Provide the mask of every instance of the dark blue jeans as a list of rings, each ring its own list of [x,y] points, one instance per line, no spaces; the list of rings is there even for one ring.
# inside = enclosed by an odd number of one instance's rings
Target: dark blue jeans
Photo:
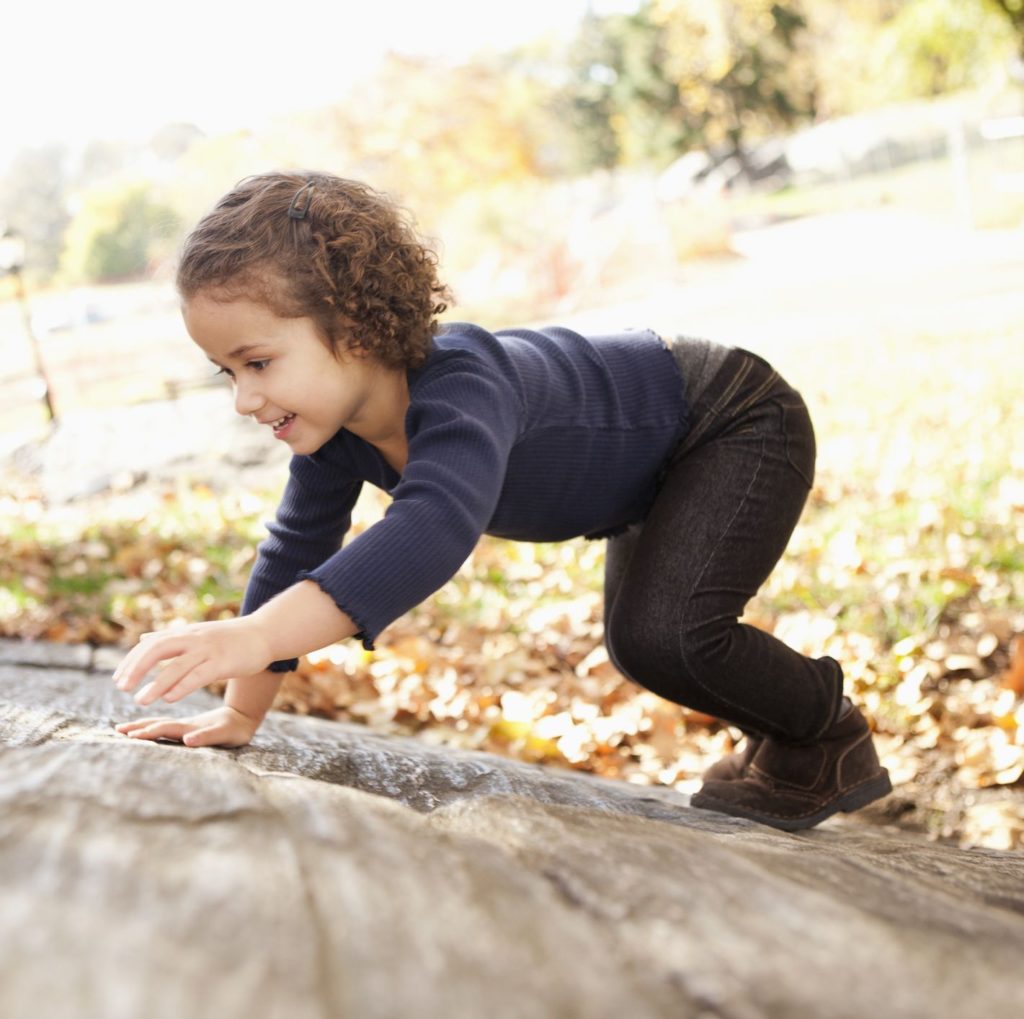
[[[731,352],[693,408],[691,430],[674,453],[647,519],[608,541],[605,587],[606,643],[613,663],[636,683],[669,700],[715,716],[748,731],[792,742],[808,742],[820,736],[839,715],[844,674],[834,658],[807,658],[764,631],[739,622],[738,617],[781,558],[802,511],[814,478],[815,436],[804,400],[765,360],[739,349]]]

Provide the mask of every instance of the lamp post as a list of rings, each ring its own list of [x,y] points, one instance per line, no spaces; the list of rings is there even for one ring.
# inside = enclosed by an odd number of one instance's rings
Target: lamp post
[[[32,327],[31,315],[22,273],[25,255],[25,240],[17,233],[9,228],[0,233],[0,275],[9,275],[15,280],[15,294],[18,301],[24,327],[33,355],[35,370],[43,384],[43,397],[49,420],[52,424],[57,418],[52,397],[52,388],[42,355],[40,345]]]

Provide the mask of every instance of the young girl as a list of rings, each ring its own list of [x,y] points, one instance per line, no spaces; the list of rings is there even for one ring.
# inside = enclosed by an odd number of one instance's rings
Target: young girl
[[[267,426],[292,451],[289,480],[268,539],[261,543],[239,619],[197,624],[146,636],[124,659],[113,676],[118,688],[131,692],[158,662],[158,676],[136,694],[137,703],[173,702],[216,680],[228,679],[224,706],[189,718],[148,718],[117,726],[131,737],[233,747],[249,743],[298,656],[353,636],[369,648],[388,624],[447,583],[484,533],[531,542],[606,537],[605,639],[612,660],[627,677],[665,698],[721,718],[746,732],[745,747],[709,768],[692,804],[794,831],[866,804],[891,791],[862,714],[843,695],[843,673],[835,659],[810,659],[737,619],[783,553],[812,484],[815,453],[812,427],[802,399],[765,361],[748,352],[682,336],[669,343],[650,331],[585,337],[563,328],[489,332],[473,324],[435,322],[450,296],[436,275],[437,261],[388,198],[364,185],[321,173],[272,173],[246,179],[222,199],[186,240],[177,280],[187,332],[233,384],[237,411]],[[343,546],[353,507],[364,481],[387,491],[394,499],[382,520]]]

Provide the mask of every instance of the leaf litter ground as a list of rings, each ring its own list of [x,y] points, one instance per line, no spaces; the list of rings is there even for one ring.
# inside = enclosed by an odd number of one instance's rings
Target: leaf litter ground
[[[813,412],[819,439],[819,473],[807,508],[786,556],[744,617],[810,655],[830,654],[844,663],[849,691],[871,716],[880,750],[895,782],[894,794],[843,823],[889,826],[971,846],[1024,850],[1024,409],[1019,394],[1024,345],[1021,335],[998,329],[983,335],[879,336],[831,347],[799,342],[786,352],[786,374],[801,388]],[[358,722],[372,728],[630,781],[695,791],[703,768],[734,746],[741,733],[716,720],[662,700],[619,675],[602,646],[602,542],[525,545],[487,538],[443,591],[388,629],[373,654],[342,644],[309,656],[284,683],[277,705],[282,710]],[[36,478],[8,474],[0,509],[0,635],[128,647],[141,633],[180,620],[228,618],[236,612],[259,538],[279,493],[218,487],[184,469],[176,481],[142,482],[133,476],[121,489],[66,504],[46,505]],[[364,496],[355,528],[370,526],[385,503]]]

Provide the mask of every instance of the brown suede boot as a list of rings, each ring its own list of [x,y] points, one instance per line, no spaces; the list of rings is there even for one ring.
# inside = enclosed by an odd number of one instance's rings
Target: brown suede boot
[[[714,763],[703,772],[702,777],[703,782],[714,781],[733,781],[743,777],[750,763],[762,742],[762,737],[751,733],[746,733],[743,749],[729,754]]]
[[[691,800],[693,806],[747,818],[788,831],[812,827],[838,811],[851,812],[891,792],[892,788],[888,773],[880,764],[872,742],[868,723],[860,711],[847,701],[847,710],[817,742],[805,745],[786,744],[770,738],[763,740],[741,779],[707,781]]]

